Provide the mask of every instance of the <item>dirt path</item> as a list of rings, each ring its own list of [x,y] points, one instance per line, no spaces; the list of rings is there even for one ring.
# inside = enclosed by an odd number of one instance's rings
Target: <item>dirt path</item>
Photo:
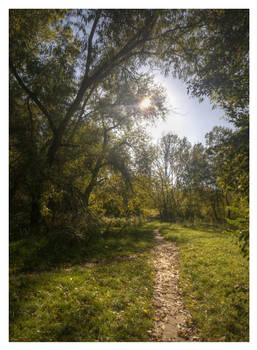
[[[178,249],[175,242],[170,242],[164,239],[159,232],[157,228],[155,231],[155,246],[153,252],[156,256],[152,260],[154,264],[156,274],[154,290],[153,305],[155,310],[154,327],[152,334],[153,338],[153,341],[161,341],[166,342],[171,341],[176,342],[195,341],[199,341],[196,331],[191,325],[191,316],[188,311],[184,309],[182,297],[179,289],[178,282],[179,275],[178,266]]]

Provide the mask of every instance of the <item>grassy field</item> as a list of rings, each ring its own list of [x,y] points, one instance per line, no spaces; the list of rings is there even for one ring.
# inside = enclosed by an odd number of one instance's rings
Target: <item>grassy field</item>
[[[249,341],[249,315],[248,308],[249,300],[248,261],[242,257],[238,247],[232,242],[230,237],[218,229],[209,225],[202,226],[161,224],[157,222],[153,225],[159,228],[160,232],[169,240],[177,242],[180,250],[180,282],[184,297],[185,307],[189,309],[193,317],[194,322],[199,329],[203,341]]]
[[[77,256],[71,252],[69,259],[60,258],[57,251],[56,264],[54,269],[54,260],[47,264],[40,260],[44,255],[36,259],[37,267],[25,266],[28,262],[32,264],[35,251],[31,257],[28,256],[28,247],[24,242],[20,242],[23,254],[18,255],[16,260],[12,256],[10,271],[10,326],[9,337],[11,342],[52,341],[83,342],[106,341],[149,341],[149,335],[148,331],[152,326],[153,311],[151,302],[153,287],[153,269],[148,261],[149,251],[153,243],[153,234],[151,228],[143,227],[132,227],[122,234],[114,230],[111,237],[103,239],[91,246],[90,252],[83,255],[83,248]],[[105,263],[84,267],[85,263],[96,263],[101,261]],[[18,251],[18,241],[13,248],[11,245],[11,252]],[[124,260],[117,260],[117,256],[123,256]],[[125,259],[131,255],[133,259]],[[38,252],[43,252],[41,247]]]
[[[50,341],[86,342],[103,341],[151,341],[149,331],[153,325],[153,310],[151,302],[154,276],[153,267],[148,260],[153,243],[153,229],[157,227],[167,240],[177,241],[180,251],[180,282],[184,297],[185,307],[191,312],[195,325],[199,330],[203,341],[248,341],[248,262],[240,253],[239,249],[226,234],[211,226],[190,226],[154,222],[138,227],[130,227],[121,234],[119,229],[113,229],[110,235],[90,245],[90,249],[82,244],[71,246],[51,245],[43,238],[36,241],[24,240],[10,244],[10,342]]]

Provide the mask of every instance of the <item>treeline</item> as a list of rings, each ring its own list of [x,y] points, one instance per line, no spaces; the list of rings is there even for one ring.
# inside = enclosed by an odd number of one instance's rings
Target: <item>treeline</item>
[[[226,207],[229,203],[228,200],[229,194],[224,192],[218,185],[217,180],[217,170],[214,162],[210,156],[210,148],[206,147],[199,143],[192,146],[186,138],[181,139],[176,135],[169,133],[160,140],[160,153],[155,181],[156,205],[159,208],[161,220],[174,222],[179,221],[192,221],[199,220],[219,222],[224,222],[227,215],[230,215],[226,211]],[[211,134],[214,134],[218,131],[225,133],[226,129],[216,127]]]
[[[143,216],[157,208],[162,219],[171,221],[182,220],[208,219],[220,222],[227,221],[242,240],[245,252],[248,245],[248,53],[248,10],[94,10],[10,10],[10,81],[9,85],[10,121],[10,238],[14,240],[30,236],[59,237],[60,243],[65,236],[90,240],[105,232],[118,219]],[[186,139],[180,139],[175,135],[169,134],[162,138],[158,147],[151,145],[144,126],[166,116],[167,110],[164,91],[149,74],[142,73],[142,67],[157,68],[185,80],[190,94],[200,99],[206,96],[223,108],[228,119],[236,128],[234,132],[228,129],[216,128],[206,136],[206,146],[199,144],[192,147]],[[152,102],[145,108],[141,102],[147,97]]]
[[[154,164],[155,171],[152,180],[154,202],[159,211],[161,220],[173,222],[180,221],[202,221],[227,224],[236,231],[243,242],[242,247],[245,252],[247,251],[248,229],[248,151],[247,147],[248,137],[246,130],[237,130],[221,127],[214,127],[212,131],[205,135],[206,146],[199,143],[192,146],[186,138],[181,139],[173,133],[169,133],[161,138],[157,151],[158,155]]]

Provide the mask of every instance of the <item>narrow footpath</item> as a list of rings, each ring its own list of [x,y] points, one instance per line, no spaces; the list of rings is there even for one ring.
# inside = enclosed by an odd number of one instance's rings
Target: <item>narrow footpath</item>
[[[152,333],[152,341],[163,342],[186,342],[198,341],[200,340],[195,329],[193,328],[190,313],[184,309],[182,297],[178,283],[179,276],[178,263],[178,248],[175,242],[170,242],[164,239],[157,229],[155,231],[155,243],[153,251],[154,255],[152,261],[154,264],[156,274],[155,279],[153,302],[153,306],[155,310],[154,323],[154,327]]]

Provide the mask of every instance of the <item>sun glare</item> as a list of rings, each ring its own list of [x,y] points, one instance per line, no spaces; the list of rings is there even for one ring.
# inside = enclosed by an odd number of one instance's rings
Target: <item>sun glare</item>
[[[140,107],[143,109],[146,109],[150,107],[151,103],[151,101],[149,97],[145,97],[140,103]]]

